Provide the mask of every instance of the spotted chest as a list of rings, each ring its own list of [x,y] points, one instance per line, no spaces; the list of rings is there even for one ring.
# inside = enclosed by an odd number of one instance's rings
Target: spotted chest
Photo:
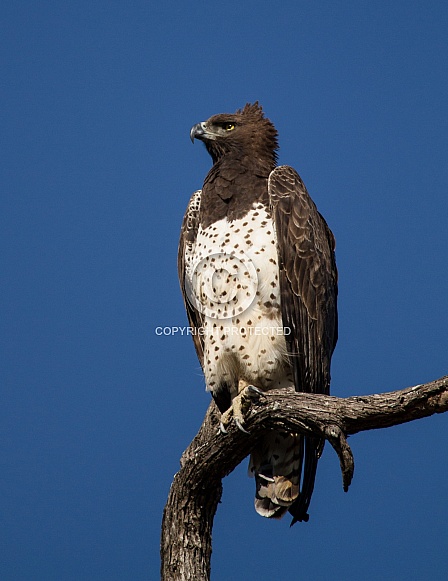
[[[223,219],[212,224],[203,230],[200,226],[193,249],[186,263],[186,274],[196,308],[203,314],[204,360],[203,365],[208,390],[219,390],[225,384],[234,394],[240,378],[264,389],[279,387],[290,380],[289,366],[281,316],[278,261],[276,234],[271,217],[263,204],[254,204],[250,211],[241,219],[230,221]]]

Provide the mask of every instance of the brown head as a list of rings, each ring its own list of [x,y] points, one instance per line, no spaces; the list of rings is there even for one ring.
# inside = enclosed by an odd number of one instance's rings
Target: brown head
[[[203,141],[214,163],[229,155],[235,154],[240,160],[247,156],[264,164],[268,163],[271,170],[276,166],[278,145],[276,129],[269,119],[265,117],[261,106],[256,102],[252,104],[247,104],[241,109],[232,114],[225,113],[212,116],[207,121],[198,123],[191,128],[190,135],[192,142],[195,138]]]

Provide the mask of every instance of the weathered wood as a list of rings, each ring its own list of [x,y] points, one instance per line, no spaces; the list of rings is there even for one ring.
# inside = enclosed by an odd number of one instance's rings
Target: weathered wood
[[[353,474],[355,460],[345,437],[363,431],[383,428],[448,411],[448,375],[439,380],[393,392],[359,397],[340,398],[329,396],[280,391],[271,391],[254,403],[245,424],[250,436],[231,426],[226,436],[218,432],[218,412],[213,402],[209,408],[199,432],[182,456],[180,471],[175,475],[164,512],[162,527],[161,555],[162,559],[161,575],[162,581],[206,581],[210,580],[211,536],[214,516],[222,493],[222,479],[234,469],[251,451],[266,430],[283,430],[308,434],[312,433],[328,440],[339,456],[344,490],[348,490]]]

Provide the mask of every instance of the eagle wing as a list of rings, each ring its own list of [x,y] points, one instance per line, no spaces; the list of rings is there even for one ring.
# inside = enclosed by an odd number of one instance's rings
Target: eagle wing
[[[192,263],[194,257],[194,253],[199,225],[199,215],[201,199],[201,190],[197,190],[192,196],[190,200],[182,224],[178,252],[178,274],[182,293],[195,347],[201,366],[203,366],[204,344],[204,340],[201,331],[203,324],[203,318],[201,313],[195,306],[194,294],[186,274],[186,270],[187,264]]]
[[[334,253],[335,243],[333,235],[308,193],[298,173],[290,166],[278,166],[269,175],[268,188],[274,226],[276,231],[279,259],[281,302],[281,309],[286,342],[293,371],[295,390],[301,392],[329,394],[330,380],[330,361],[337,339],[337,272]],[[295,521],[307,519],[306,513],[313,489],[317,462],[322,450],[323,442],[316,438],[306,437],[304,441],[304,469],[301,493],[290,509]]]

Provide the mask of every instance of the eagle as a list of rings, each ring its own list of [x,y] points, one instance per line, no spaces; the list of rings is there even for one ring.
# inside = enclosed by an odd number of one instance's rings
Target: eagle
[[[181,229],[178,257],[178,272],[194,345],[205,376],[206,388],[212,395],[221,414],[221,430],[224,435],[231,423],[246,432],[244,425],[252,399],[272,388],[328,395],[330,384],[330,363],[337,339],[337,272],[335,258],[335,239],[325,220],[318,211],[298,173],[290,166],[277,164],[278,132],[257,101],[231,114],[217,114],[191,128],[190,137],[203,142],[213,162],[201,189],[194,192],[189,202]],[[288,510],[293,518],[292,523],[309,520],[308,510],[314,486],[317,465],[324,443],[320,438],[293,433],[271,431],[266,434],[251,453],[248,475],[256,477],[255,509],[261,516],[280,519]]]

